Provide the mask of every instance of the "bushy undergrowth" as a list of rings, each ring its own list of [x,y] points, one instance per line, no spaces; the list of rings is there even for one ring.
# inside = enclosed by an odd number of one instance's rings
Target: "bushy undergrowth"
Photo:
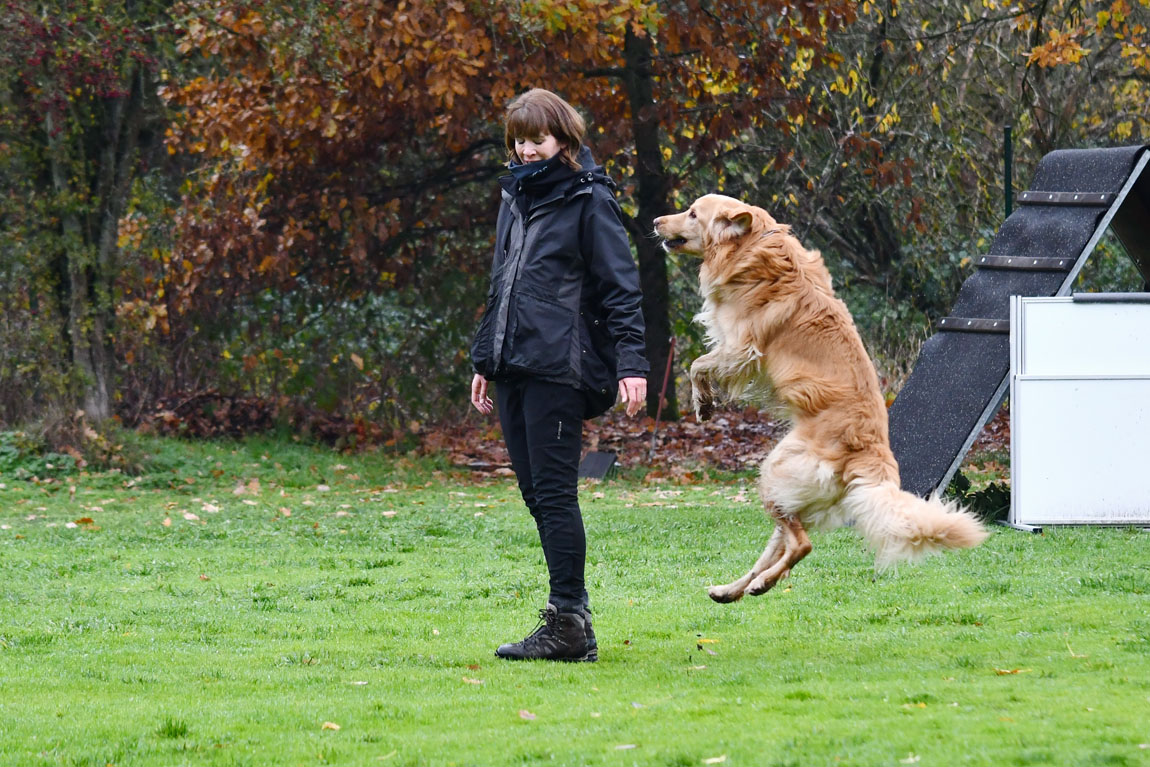
[[[17,479],[28,479],[32,477],[39,477],[65,475],[76,470],[77,462],[74,456],[52,451],[46,443],[24,432],[18,431],[1,431],[0,436],[0,474],[9,475]]]

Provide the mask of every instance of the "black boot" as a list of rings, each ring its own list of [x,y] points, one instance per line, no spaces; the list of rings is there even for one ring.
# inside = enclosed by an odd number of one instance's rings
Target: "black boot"
[[[585,602],[583,609],[583,616],[585,620],[585,632],[587,643],[589,660],[593,661],[597,661],[597,641],[593,629],[590,609]]]
[[[589,622],[582,612],[560,613],[550,602],[545,609],[540,611],[541,624],[533,633],[518,643],[501,645],[496,651],[497,657],[513,660],[532,660],[536,659],[578,662],[593,662],[597,660],[597,652],[590,647],[588,641]]]
[[[588,653],[587,661],[594,662],[598,660],[597,651],[597,640],[592,625],[591,609],[585,599],[581,611],[585,621],[585,633],[587,641]],[[544,614],[548,610],[553,611],[557,611],[554,605],[549,602],[545,610],[540,611],[540,623],[532,634],[527,639],[533,637],[544,629],[546,625]],[[512,645],[504,645],[509,648]]]

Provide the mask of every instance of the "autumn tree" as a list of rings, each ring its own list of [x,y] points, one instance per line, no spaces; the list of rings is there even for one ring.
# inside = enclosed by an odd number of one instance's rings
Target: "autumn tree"
[[[652,371],[648,412],[655,412],[671,338],[666,260],[651,235],[653,218],[671,210],[671,194],[689,175],[723,160],[752,128],[771,128],[786,138],[809,121],[816,79],[841,61],[828,45],[828,36],[854,20],[854,3],[771,0],[648,2],[438,0],[271,3],[187,1],[181,48],[205,55],[212,68],[204,77],[169,86],[164,96],[185,115],[170,137],[170,151],[194,153],[206,168],[181,213],[178,246],[157,285],[175,296],[179,311],[252,293],[272,284],[285,292],[320,284],[347,295],[400,289],[446,245],[457,268],[482,272],[496,198],[490,190],[504,159],[498,127],[503,107],[519,92],[537,84],[555,89],[585,111],[591,120],[591,148],[621,181],[622,203],[639,260]],[[666,416],[678,416],[674,387],[670,386]]]
[[[1011,4],[993,0],[946,0],[930,3],[860,2],[857,22],[830,39],[844,61],[813,94],[813,110],[828,118],[821,129],[796,131],[786,145],[789,161],[781,165],[753,145],[769,144],[773,134],[760,131],[717,180],[731,193],[755,199],[795,225],[797,234],[824,251],[840,289],[873,349],[900,364],[910,363],[932,320],[947,311],[978,254],[985,252],[1004,215],[1004,126],[1013,126],[1015,189],[1028,181],[1041,157],[1056,148],[1105,146],[1145,142],[1150,135],[1145,106],[1150,75],[1145,54],[1150,4],[1110,0],[1094,3],[1050,2]]]
[[[121,269],[118,252],[118,227],[133,183],[145,165],[149,146],[162,148],[155,85],[167,16],[165,3],[130,0],[95,4],[73,0],[47,0],[33,3],[8,1],[0,5],[0,168],[4,190],[0,199],[0,236],[7,269],[4,299],[16,336],[6,349],[27,348],[38,380],[30,390],[41,391],[43,381],[58,379],[58,390],[77,391],[76,404],[97,422],[112,415],[115,391],[113,350],[117,278]],[[28,367],[18,364],[4,367],[3,381],[18,384]],[[52,356],[51,348],[67,348],[66,359]]]

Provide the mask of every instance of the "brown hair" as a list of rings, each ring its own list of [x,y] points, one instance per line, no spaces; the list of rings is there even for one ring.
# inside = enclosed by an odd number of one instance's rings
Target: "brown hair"
[[[513,162],[519,160],[515,150],[515,139],[533,137],[548,134],[552,134],[563,147],[559,152],[562,162],[575,170],[582,169],[575,157],[582,145],[586,129],[585,121],[570,104],[554,93],[545,89],[536,88],[527,91],[516,98],[507,108],[505,119],[505,145]]]

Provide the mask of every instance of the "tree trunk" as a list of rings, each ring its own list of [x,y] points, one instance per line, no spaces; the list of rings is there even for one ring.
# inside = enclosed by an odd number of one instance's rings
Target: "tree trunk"
[[[649,37],[636,35],[628,28],[624,46],[625,68],[624,81],[630,104],[633,136],[635,143],[638,212],[628,223],[638,254],[640,281],[643,293],[643,311],[646,328],[646,350],[651,369],[648,381],[647,414],[653,417],[659,412],[659,402],[671,348],[671,330],[669,310],[669,288],[665,252],[651,235],[655,218],[669,211],[668,195],[670,186],[659,143],[659,123],[654,101],[651,62],[652,45]],[[665,405],[660,416],[665,420],[677,420],[679,415],[672,368],[665,387]]]
[[[111,399],[108,385],[109,373],[100,332],[105,330],[105,323],[96,319],[92,303],[92,276],[91,251],[76,201],[70,200],[69,169],[73,163],[68,155],[67,132],[63,126],[56,126],[56,116],[50,111],[44,116],[51,178],[54,191],[63,202],[60,220],[66,269],[68,329],[72,362],[81,380],[80,407],[91,420],[99,422],[111,416]]]
[[[143,71],[137,68],[133,73],[128,95],[106,100],[102,119],[85,130],[98,134],[94,143],[82,135],[69,137],[65,130],[57,130],[51,112],[46,117],[51,177],[55,192],[62,197],[70,197],[69,174],[83,167],[83,162],[69,156],[68,138],[81,147],[94,144],[101,147],[91,177],[82,183],[93,192],[84,216],[73,201],[68,202],[61,215],[68,295],[67,299],[68,327],[73,363],[81,381],[80,407],[91,421],[98,423],[111,417],[114,383],[114,355],[112,342],[115,317],[115,281],[119,270],[117,240],[118,222],[124,211],[134,173],[143,119],[146,83]]]

